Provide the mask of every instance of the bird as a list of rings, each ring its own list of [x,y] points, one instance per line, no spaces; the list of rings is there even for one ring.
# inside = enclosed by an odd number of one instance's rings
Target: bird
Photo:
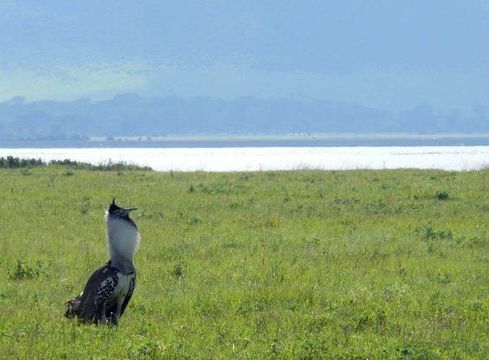
[[[124,208],[117,206],[114,197],[112,202],[105,211],[106,235],[110,260],[104,265],[93,272],[89,278],[82,292],[75,298],[66,302],[66,308],[65,317],[70,318],[77,317],[79,321],[83,323],[119,325],[119,321],[131,298],[136,284],[136,270],[133,259],[139,248],[141,237],[136,224],[129,214],[137,208]]]

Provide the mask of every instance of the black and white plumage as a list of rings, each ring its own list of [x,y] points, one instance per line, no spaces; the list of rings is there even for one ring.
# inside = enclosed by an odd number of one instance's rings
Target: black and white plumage
[[[105,214],[108,248],[111,260],[106,264],[92,273],[83,291],[74,299],[67,302],[67,309],[65,316],[70,318],[77,317],[81,322],[103,324],[109,323],[117,325],[134,291],[136,278],[136,270],[133,262],[133,258],[139,247],[140,241],[140,235],[134,220],[130,218],[129,214],[134,208],[127,209],[117,206],[114,199]]]

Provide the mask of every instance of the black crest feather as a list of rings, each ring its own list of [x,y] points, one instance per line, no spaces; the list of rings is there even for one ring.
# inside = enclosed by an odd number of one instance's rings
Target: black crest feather
[[[118,210],[122,209],[121,208],[115,204],[115,198],[113,198],[113,200],[109,207],[108,211],[111,215],[112,214]]]

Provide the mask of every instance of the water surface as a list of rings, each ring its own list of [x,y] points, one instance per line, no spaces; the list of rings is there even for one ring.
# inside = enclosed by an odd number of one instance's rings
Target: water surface
[[[150,167],[159,171],[255,171],[312,169],[329,170],[372,169],[397,169],[406,168],[451,170],[460,171],[481,169],[489,166],[489,146],[461,146],[359,147],[230,147],[208,148],[84,148],[0,149],[0,157],[9,155],[24,158],[39,158],[45,161],[68,159],[96,164],[111,162],[123,162]]]

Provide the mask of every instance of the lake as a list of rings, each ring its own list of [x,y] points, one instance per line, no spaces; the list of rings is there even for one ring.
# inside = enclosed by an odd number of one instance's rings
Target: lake
[[[489,166],[489,146],[389,146],[357,147],[232,147],[200,148],[196,147],[186,148],[26,148],[0,148],[0,157],[11,156],[26,158],[39,158],[45,161],[68,159],[95,164],[110,162],[123,162],[145,166],[161,171],[255,171],[312,169],[329,170],[372,169],[399,169],[403,168],[436,169],[460,171],[481,169]]]

